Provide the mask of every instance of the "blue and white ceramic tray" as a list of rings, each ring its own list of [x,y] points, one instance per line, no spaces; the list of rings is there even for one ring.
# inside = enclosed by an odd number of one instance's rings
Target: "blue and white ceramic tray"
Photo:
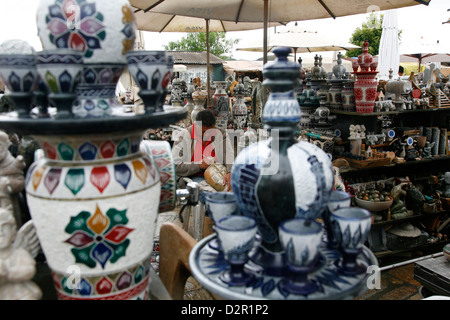
[[[279,283],[284,277],[269,276],[262,274],[262,268],[250,261],[245,266],[246,270],[253,272],[256,276],[251,283],[245,286],[229,286],[219,279],[220,273],[229,266],[219,252],[208,245],[216,237],[215,233],[199,241],[190,253],[189,262],[192,275],[203,287],[216,297],[224,299],[250,300],[254,299],[287,300],[331,300],[352,299],[364,293],[369,288],[367,283],[372,281],[370,277],[375,277],[373,272],[351,276],[340,273],[336,264],[341,256],[337,250],[327,248],[324,241],[319,250],[319,258],[315,270],[307,276],[318,285],[319,289],[315,292],[306,296],[292,294],[280,289]],[[358,261],[364,263],[368,266],[378,266],[378,261],[372,252],[365,245],[362,252],[358,257]]]

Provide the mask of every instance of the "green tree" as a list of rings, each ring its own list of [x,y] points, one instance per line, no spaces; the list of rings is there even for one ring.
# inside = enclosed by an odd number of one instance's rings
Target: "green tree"
[[[196,32],[194,33],[188,33],[178,41],[172,41],[164,46],[165,50],[172,51],[206,51],[206,32]],[[210,32],[209,35],[210,53],[221,58],[221,59],[228,60],[233,58],[231,52],[234,46],[239,43],[239,39],[226,39],[225,32]]]
[[[362,25],[361,27],[356,28],[351,37],[349,42],[362,48],[365,40],[369,41],[369,53],[374,56],[378,55],[380,42],[382,33],[383,14],[378,15],[375,13],[371,13],[370,15]],[[362,54],[362,49],[354,49],[346,52],[345,57],[356,57]]]

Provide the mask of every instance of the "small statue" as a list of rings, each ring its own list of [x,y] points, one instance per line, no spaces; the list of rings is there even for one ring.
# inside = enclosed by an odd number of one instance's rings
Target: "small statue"
[[[13,215],[11,206],[0,208],[0,300],[38,300],[42,298],[42,293],[39,287],[31,280],[34,276],[36,272],[36,264],[34,258],[38,254],[40,247],[32,219],[26,223],[17,231],[16,222]]]
[[[311,69],[311,76],[312,80],[317,80],[322,79],[322,70],[320,66],[319,65],[319,56],[316,54],[314,58],[314,65]]]
[[[252,113],[249,117],[250,122],[257,125],[260,124],[262,115],[262,109],[264,101],[264,96],[263,98],[264,93],[261,81],[260,82],[258,78],[254,78],[252,82],[253,82],[252,87]]]
[[[18,224],[20,225],[21,221],[21,217],[18,203],[15,195],[23,190],[25,185],[24,172],[26,165],[22,154],[15,157],[10,153],[9,149],[11,142],[8,135],[4,132],[0,130],[0,207],[6,207],[11,204],[14,214]]]
[[[319,59],[319,65],[321,72],[320,70],[321,74],[321,79],[325,79],[327,78],[327,74],[326,70],[323,66],[323,61],[322,63],[323,58],[320,54]]]
[[[345,77],[346,69],[344,65],[342,65],[342,55],[340,51],[337,56],[337,63],[333,68],[332,70],[335,77],[335,79],[343,79],[344,75]]]
[[[428,159],[432,158],[432,149],[434,146],[436,142],[431,142],[427,141],[423,149],[422,156],[424,159]]]
[[[301,80],[305,80],[306,78],[306,72],[302,65],[302,59],[300,56],[298,59],[298,62],[300,66],[300,78]]]
[[[231,87],[234,81],[234,79],[232,75],[228,75],[225,79],[225,80],[227,83],[226,87],[226,91],[228,95],[231,95]]]
[[[246,96],[249,96],[251,94],[252,88],[251,80],[249,76],[244,76],[243,80],[244,88],[244,92]]]
[[[393,203],[390,208],[391,214],[391,219],[400,219],[412,215],[412,212],[408,211],[408,210],[404,201],[409,187],[409,182],[403,182],[396,185],[391,189],[390,194],[393,199]]]

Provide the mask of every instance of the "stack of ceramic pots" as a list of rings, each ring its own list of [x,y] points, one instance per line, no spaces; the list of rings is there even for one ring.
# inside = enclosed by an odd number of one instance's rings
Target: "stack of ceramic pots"
[[[286,265],[283,259],[283,250],[278,233],[278,229],[281,222],[296,217],[300,217],[314,220],[320,216],[326,204],[333,187],[333,172],[331,162],[327,154],[311,143],[304,141],[296,143],[294,136],[297,125],[301,117],[300,105],[294,95],[294,89],[298,84],[300,73],[299,64],[286,60],[291,48],[276,48],[273,53],[278,57],[276,61],[266,64],[264,68],[264,85],[270,87],[271,91],[263,112],[263,119],[265,128],[270,130],[272,136],[268,139],[251,145],[240,152],[235,161],[232,171],[232,189],[236,196],[241,211],[246,215],[256,220],[261,238],[261,242],[257,249],[250,256],[251,261],[260,266],[266,274],[279,275],[284,274]]]
[[[371,54],[368,53],[369,44],[367,40],[363,43],[363,52],[358,58],[358,66],[354,65],[353,68],[353,72],[356,76],[356,80],[354,84],[354,90],[356,110],[359,113],[372,113],[374,109],[376,97],[377,97],[377,81],[375,78],[378,72],[376,70],[376,66],[373,62],[373,58]]]
[[[228,122],[231,118],[230,110],[229,99],[226,89],[227,81],[215,81],[214,84],[216,86],[216,90],[213,96],[213,101],[212,110],[216,118],[216,127],[223,129],[227,129]]]
[[[28,206],[47,263],[51,270],[57,294],[60,299],[146,299],[149,295],[150,262],[157,215],[160,210],[162,166],[158,166],[152,154],[164,153],[154,149],[150,152],[141,152],[141,143],[147,129],[168,125],[187,117],[185,109],[161,113],[161,95],[168,83],[171,62],[164,51],[148,52],[142,51],[132,52],[136,27],[132,9],[127,0],[108,1],[104,0],[80,1],[42,0],[38,6],[37,25],[44,50],[36,54],[32,63],[20,63],[21,72],[15,72],[17,80],[7,85],[24,84],[14,90],[19,93],[17,101],[28,95],[37,82],[29,76],[39,74],[48,92],[48,99],[57,112],[44,118],[30,113],[30,102],[23,102],[19,112],[0,116],[0,127],[5,130],[30,136],[36,140],[44,152],[44,157],[37,160],[28,169],[25,188]],[[124,114],[115,101],[115,87],[122,71],[127,66],[139,87],[145,106],[145,114]],[[0,71],[3,78],[8,77],[8,70],[20,68],[14,64],[20,56],[11,52],[9,58],[0,59]],[[172,159],[160,157],[157,162],[171,168]],[[163,178],[167,180],[174,179],[167,172]]]

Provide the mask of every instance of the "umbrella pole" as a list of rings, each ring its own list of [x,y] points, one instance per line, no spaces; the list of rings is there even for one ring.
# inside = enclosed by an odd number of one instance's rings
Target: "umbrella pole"
[[[210,54],[209,35],[209,19],[205,19],[206,25],[206,38],[207,58],[207,107],[211,106],[210,105]]]
[[[264,13],[263,36],[263,64],[265,65],[267,62],[267,45],[268,19],[268,0],[264,0]]]

